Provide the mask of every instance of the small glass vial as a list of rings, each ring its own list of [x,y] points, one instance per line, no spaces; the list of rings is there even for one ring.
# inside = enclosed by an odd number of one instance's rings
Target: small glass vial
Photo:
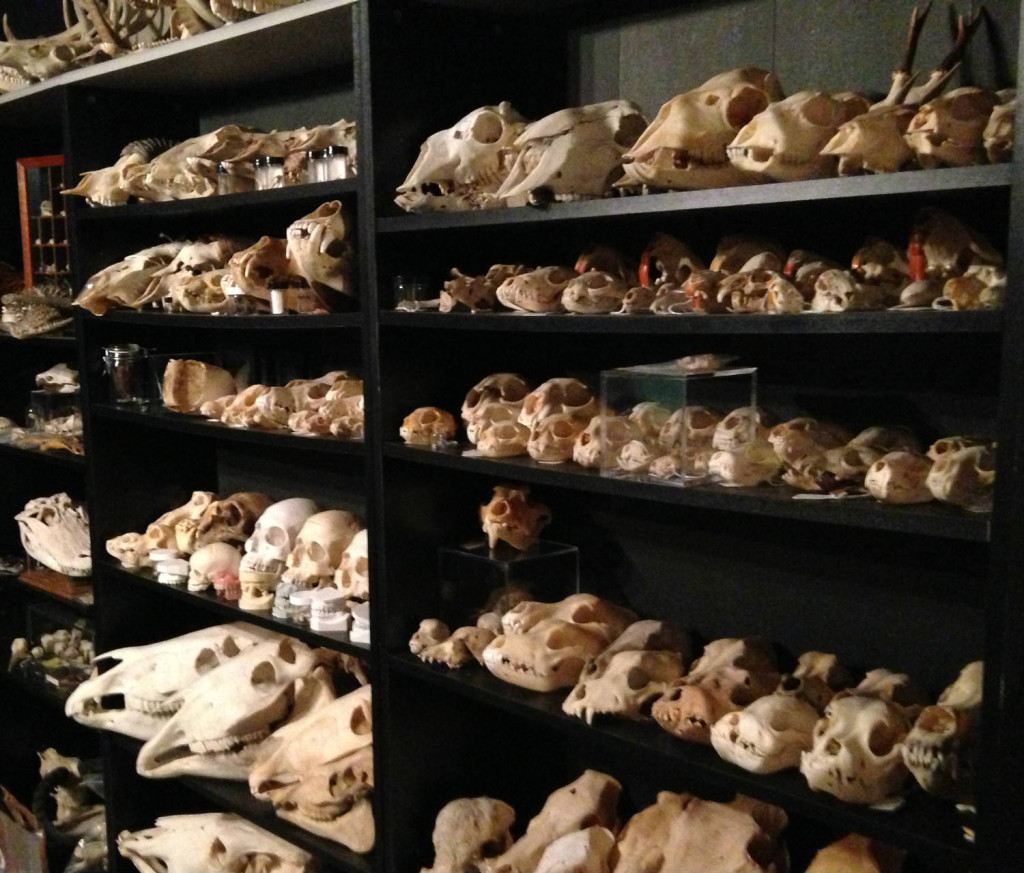
[[[254,180],[244,173],[244,167],[234,167],[227,162],[220,162],[217,171],[217,191],[219,195],[248,192],[254,190]]]
[[[311,184],[321,182],[326,180],[324,176],[324,150],[310,150],[305,153],[306,157],[307,173],[307,182]]]
[[[350,178],[350,170],[347,146],[329,146],[323,150],[323,158],[324,170],[323,181],[340,180]]]
[[[256,186],[256,190],[267,190],[284,187],[285,183],[284,174],[284,157],[263,156],[255,159],[254,163]]]

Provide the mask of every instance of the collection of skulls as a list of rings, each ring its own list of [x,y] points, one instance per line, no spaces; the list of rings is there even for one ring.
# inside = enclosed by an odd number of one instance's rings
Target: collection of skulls
[[[106,551],[128,569],[152,568],[161,583],[186,585],[196,593],[213,587],[219,595],[249,611],[272,610],[275,616],[309,624],[316,631],[349,631],[352,641],[369,643],[369,580],[367,532],[353,513],[338,509],[321,510],[313,500],[297,496],[275,502],[260,492],[239,492],[221,500],[212,492],[196,491],[188,502],[159,516],[142,534],[131,532],[107,540]]]
[[[695,661],[689,634],[667,622],[640,619],[630,610],[585,592],[551,603],[528,600],[526,591],[503,615],[483,612],[475,627],[461,628],[452,635],[440,620],[424,619],[410,640],[410,650],[423,661],[458,668],[476,661],[502,681],[539,693],[570,689],[561,709],[592,724],[594,717],[608,715],[636,720],[652,717],[659,726],[680,739],[712,746],[722,758],[754,773],[769,773],[798,766],[812,788],[851,803],[870,805],[892,803],[906,792],[911,774],[926,791],[964,803],[972,802],[975,735],[981,701],[982,662],[970,663],[932,707],[906,675],[879,668],[868,672],[859,684],[833,654],[804,652],[791,673],[781,673],[773,646],[759,637],[711,640]]]
[[[36,375],[35,380],[36,388],[44,393],[39,399],[33,394],[29,409],[27,427],[18,427],[9,419],[0,419],[0,441],[8,441],[14,445],[26,448],[37,448],[41,451],[60,450],[79,455],[85,453],[81,438],[83,429],[81,413],[77,398],[79,390],[78,372],[61,362]],[[55,398],[49,395],[62,395]]]
[[[64,1],[65,30],[55,35],[36,38],[18,38],[4,22],[5,40],[0,40],[0,93],[10,92],[57,76],[64,72],[168,41],[199,34],[226,24],[299,3],[304,0],[69,0]]]
[[[710,481],[737,488],[779,483],[810,493],[869,494],[885,504],[911,504],[938,501],[976,511],[990,510],[995,480],[996,444],[990,439],[956,435],[938,439],[925,451],[917,436],[902,426],[872,426],[855,433],[835,423],[802,416],[781,422],[764,409],[744,406],[724,414],[708,406],[687,405],[675,410],[653,401],[640,402],[621,414],[602,407],[597,396],[585,383],[573,378],[552,378],[535,388],[520,375],[495,372],[469,390],[460,412],[472,456],[499,459],[526,455],[545,464],[573,463],[617,475],[639,476],[646,480],[678,482]],[[420,407],[405,419],[400,434],[408,443],[438,446],[450,445],[456,434],[454,415],[435,407]]]
[[[73,853],[74,864],[67,869],[87,873],[107,869],[106,822],[104,779],[100,762],[61,755],[52,746],[39,753],[39,773],[41,781],[35,792],[35,806],[38,811],[38,800],[43,792],[53,801],[51,814],[48,802],[44,804],[45,817],[56,833],[63,839],[72,838],[78,840]]]
[[[342,119],[333,124],[279,131],[264,132],[235,124],[227,125],[205,134],[172,144],[160,137],[136,141],[125,146],[114,166],[84,173],[77,186],[61,192],[66,195],[82,196],[90,206],[112,206],[124,204],[133,198],[139,201],[163,201],[204,197],[218,194],[218,169],[227,173],[239,188],[253,188],[253,160],[258,157],[278,157],[283,159],[284,184],[305,184],[307,177],[307,152],[333,146],[343,146],[354,160],[356,152],[355,123]]]
[[[162,399],[167,408],[177,412],[199,414],[232,427],[287,431],[302,436],[327,435],[359,440],[363,438],[364,420],[363,383],[360,378],[345,370],[331,371],[317,378],[291,380],[283,386],[251,385],[241,388],[229,371],[210,363],[186,359],[171,359],[165,369],[162,387]]]
[[[980,18],[961,23],[953,49],[922,85],[914,86],[913,55],[928,9],[921,15],[915,7],[905,58],[894,73],[890,92],[876,103],[852,91],[833,95],[806,89],[785,97],[776,75],[751,66],[721,73],[664,104],[650,124],[634,102],[619,100],[563,109],[530,124],[508,102],[476,108],[449,128],[429,135],[394,201],[406,211],[458,211],[601,197],[620,191],[705,189],[763,182],[807,180],[832,176],[892,172],[912,168],[956,167],[1011,160],[1016,91],[961,87],[942,95]]]
[[[254,245],[251,240],[224,236],[206,236],[193,241],[166,242],[134,253],[93,275],[73,303],[101,316],[112,306],[161,309],[166,312],[191,312],[213,314],[234,314],[271,311],[275,294],[280,293],[284,310],[302,313],[327,312],[356,295],[353,273],[354,249],[345,215],[340,202],[332,200],[289,225],[285,239],[263,236]]]
[[[19,670],[31,678],[41,674],[47,683],[55,683],[62,693],[66,694],[88,676],[89,665],[94,653],[93,643],[83,632],[83,627],[67,627],[40,634],[36,643],[32,645],[27,638],[20,637],[12,640],[9,671]]]
[[[789,314],[923,308],[956,310],[1000,308],[1007,288],[1003,256],[979,233],[949,213],[925,207],[915,217],[906,246],[871,237],[853,254],[848,266],[807,249],[786,250],[776,242],[756,236],[732,235],[723,237],[709,263],[684,242],[667,233],[657,233],[642,252],[639,264],[615,249],[600,245],[581,254],[573,267],[551,266],[537,268],[516,264],[494,264],[484,275],[470,276],[455,268],[435,304],[442,312],[489,312],[503,310],[529,313],[620,314],[649,314],[664,315],[746,313]]]
[[[73,577],[89,577],[92,570],[88,515],[85,505],[75,501],[66,493],[62,492],[48,497],[40,497],[28,501],[23,510],[14,516],[19,528],[20,539],[27,555],[51,570]]]
[[[120,732],[144,741],[137,758],[138,774],[151,778],[197,776],[246,781],[255,797],[271,802],[278,816],[318,835],[336,841],[357,852],[370,852],[376,839],[371,802],[373,775],[371,688],[360,664],[352,659],[341,667],[354,673],[361,686],[339,697],[327,667],[338,656],[325,650],[313,650],[296,640],[242,622],[208,628],[151,645],[119,649],[99,655],[94,663],[117,662],[112,668],[85,681],[68,697],[66,715],[87,726]]]

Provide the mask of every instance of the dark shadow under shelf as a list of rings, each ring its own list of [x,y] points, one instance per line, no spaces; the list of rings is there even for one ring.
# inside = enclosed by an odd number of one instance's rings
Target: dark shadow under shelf
[[[354,196],[357,190],[356,178],[319,183],[297,185],[276,189],[161,202],[133,203],[109,207],[82,208],[77,211],[76,220],[80,222],[133,222],[140,219],[163,219],[168,217],[217,215],[222,213],[271,207],[277,210],[293,207],[298,211],[310,211],[323,202]]]
[[[78,455],[65,451],[50,450],[45,452],[33,447],[23,447],[7,443],[0,443],[0,463],[11,461],[17,463],[30,458],[38,461],[81,471],[85,471],[85,459],[83,455]]]
[[[630,316],[557,314],[533,315],[508,312],[476,313],[405,312],[388,310],[380,312],[380,324],[386,327],[445,330],[502,331],[532,333],[661,334],[760,334],[845,334],[998,333],[1002,330],[1003,314],[1001,310],[976,310],[957,312],[928,310],[884,311],[791,315],[682,315],[676,316],[636,315]]]
[[[937,504],[901,506],[882,505],[869,497],[838,499],[794,499],[795,490],[785,486],[775,487],[731,488],[718,485],[680,486],[602,476],[600,472],[569,463],[556,465],[542,464],[528,457],[493,459],[463,456],[459,450],[435,451],[427,447],[388,442],[384,447],[385,456],[406,461],[486,475],[503,480],[520,480],[536,484],[707,509],[793,519],[803,521],[978,542],[989,542],[991,516],[987,513],[970,513],[956,507]]]
[[[215,439],[277,447],[290,450],[309,450],[323,453],[362,457],[366,453],[364,441],[347,440],[332,436],[299,436],[286,431],[270,431],[251,428],[236,428],[200,417],[176,413],[160,406],[150,406],[144,409],[136,407],[122,407],[111,404],[96,404],[92,412],[100,418],[129,422],[176,432],[188,433]]]
[[[426,665],[409,653],[389,655],[389,667],[415,680],[425,682],[492,707],[551,726],[575,738],[585,737],[613,748],[627,747],[652,755],[657,761],[677,767],[685,775],[715,788],[735,790],[781,806],[788,812],[876,838],[928,857],[942,857],[944,864],[969,870],[976,857],[973,848],[964,841],[954,805],[913,788],[904,807],[895,812],[883,812],[842,802],[827,794],[811,791],[797,770],[767,775],[755,775],[719,758],[712,748],[679,740],[650,720],[643,722],[599,717],[595,727],[588,726],[583,720],[566,716],[560,708],[569,690],[547,693],[532,692],[501,681],[476,664],[455,671],[439,665]]]
[[[821,201],[868,197],[883,197],[1009,187],[1011,176],[1011,164],[997,164],[972,167],[909,171],[887,174],[793,182],[780,182],[704,190],[673,192],[552,204],[549,208],[511,207],[466,212],[405,214],[377,219],[377,230],[382,233],[422,232],[474,227],[517,225],[677,213],[699,210]]]
[[[347,632],[314,632],[306,625],[301,625],[274,617],[270,611],[252,612],[240,609],[236,603],[220,599],[214,591],[190,592],[185,585],[166,585],[157,581],[151,570],[130,571],[109,560],[98,565],[104,579],[126,584],[144,586],[155,594],[168,597],[213,614],[225,621],[245,621],[296,638],[313,647],[326,647],[365,659],[369,658],[370,646],[351,642]]]
[[[19,692],[29,695],[48,706],[58,711],[63,718],[66,698],[42,684],[38,684],[27,680],[17,673],[4,671],[0,680],[0,690],[5,683],[14,688]],[[15,702],[5,697],[7,708],[14,711],[18,708]]]
[[[19,339],[0,331],[0,344],[4,345],[5,349],[9,350],[19,346],[26,348],[53,347],[57,346],[62,347],[66,346],[72,350],[76,344],[76,338],[74,334],[59,333],[43,334]]]
[[[278,817],[270,803],[256,798],[252,795],[246,782],[202,777],[178,777],[174,781],[212,802],[222,810],[236,813],[253,823],[311,853],[323,864],[351,873],[370,873],[374,870],[372,854],[360,855],[333,841],[318,836]],[[108,732],[113,745],[136,757],[143,742],[124,735]],[[155,785],[161,780],[154,780]]]
[[[240,316],[185,313],[167,313],[156,311],[113,310],[102,316],[95,316],[83,311],[80,317],[87,321],[92,320],[152,327],[188,329],[199,328],[244,331],[257,330],[328,330],[340,328],[360,328],[364,317],[358,312],[315,315],[250,315]]]
[[[57,603],[84,616],[92,616],[93,603],[74,599],[32,584],[21,579],[18,575],[8,574],[0,574],[0,587],[7,585],[13,586],[31,595],[38,596]],[[92,593],[90,588],[89,596],[91,599]]]

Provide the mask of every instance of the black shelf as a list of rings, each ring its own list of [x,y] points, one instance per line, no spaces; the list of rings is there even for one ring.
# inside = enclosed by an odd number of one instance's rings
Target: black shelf
[[[21,692],[30,696],[59,712],[63,718],[66,698],[42,684],[38,684],[27,680],[16,672],[4,671],[0,680],[0,686],[4,682]],[[9,701],[8,706],[15,709],[17,705]]]
[[[113,310],[102,316],[93,315],[82,310],[82,318],[101,319],[107,322],[132,324],[140,326],[234,330],[280,330],[284,331],[305,330],[331,330],[345,328],[359,328],[362,324],[362,315],[358,313],[332,313],[316,315],[247,315],[241,316],[186,313],[167,313],[155,311]]]
[[[38,596],[56,603],[86,617],[91,617],[93,612],[93,604],[66,597],[25,582],[16,575],[8,574],[0,574],[0,588],[4,585],[13,585],[33,596]]]
[[[552,204],[549,208],[511,207],[465,212],[408,214],[377,219],[377,230],[381,233],[438,231],[460,228],[515,225],[679,213],[697,210],[728,209],[747,207],[872,197],[887,197],[957,191],[971,191],[988,188],[1009,188],[1011,176],[1011,165],[1001,164],[961,168],[953,168],[795,182],[773,183],[696,191],[674,192]]]
[[[187,433],[222,440],[278,447],[289,450],[307,450],[325,453],[362,457],[367,453],[363,441],[341,439],[333,436],[301,436],[285,431],[273,431],[250,428],[236,428],[200,417],[173,412],[163,407],[151,405],[145,408],[116,406],[111,404],[95,404],[92,411],[97,417],[139,424],[164,430]]]
[[[60,450],[49,450],[44,452],[34,447],[24,447],[7,443],[0,443],[0,459],[4,459],[20,461],[29,458],[58,466],[85,472],[85,457]]]
[[[655,334],[760,334],[845,334],[998,333],[1002,330],[1003,314],[1001,310],[972,310],[957,312],[930,310],[894,310],[838,313],[807,313],[799,315],[738,314],[661,316],[652,314],[621,316],[614,315],[532,314],[508,312],[460,313],[381,311],[380,324],[386,327],[444,330],[501,331],[536,333]]]
[[[183,785],[193,792],[211,801],[225,811],[234,812],[253,823],[311,853],[322,862],[350,873],[373,873],[373,854],[361,855],[348,850],[340,844],[309,832],[278,817],[275,813],[271,803],[257,799],[252,795],[246,782],[202,777],[178,777],[175,782]],[[139,740],[116,733],[109,733],[114,745],[136,757],[143,744]]]
[[[223,213],[266,207],[281,209],[293,207],[298,211],[314,208],[321,203],[336,199],[355,196],[358,186],[357,179],[348,179],[311,184],[305,184],[270,190],[161,202],[123,204],[118,206],[85,208],[78,211],[76,220],[84,223],[131,221],[150,218],[155,219],[186,216],[190,217],[211,216]]]
[[[14,344],[19,344],[24,347],[38,347],[65,346],[72,350],[76,345],[76,335],[59,333],[38,335],[19,339],[0,331],[0,343],[12,348]],[[26,289],[27,293],[31,293],[31,289]]]
[[[954,805],[913,788],[904,806],[895,812],[883,812],[842,802],[825,793],[812,792],[797,770],[768,775],[753,774],[719,758],[711,747],[685,742],[670,735],[651,720],[640,722],[599,716],[595,727],[563,713],[561,707],[569,690],[548,693],[532,692],[501,681],[476,664],[457,670],[423,663],[409,653],[389,655],[390,666],[400,673],[518,716],[541,722],[575,738],[585,737],[615,748],[628,746],[645,752],[683,773],[717,788],[732,789],[784,807],[785,811],[869,836],[930,857],[942,856],[946,863],[970,869],[976,853],[964,840]]]
[[[199,592],[189,591],[185,585],[169,585],[158,582],[153,572],[149,570],[128,570],[111,561],[103,561],[98,567],[104,578],[127,584],[140,585],[159,592],[163,595],[211,613],[226,621],[245,621],[295,638],[314,647],[326,647],[365,659],[369,657],[370,646],[351,642],[346,632],[314,632],[306,625],[299,625],[287,620],[275,618],[269,611],[253,612],[240,609],[236,603],[220,599],[214,590]]]
[[[571,463],[557,465],[543,464],[526,457],[495,459],[463,456],[459,449],[438,451],[426,447],[387,442],[383,448],[386,457],[417,463],[481,474],[500,479],[520,480],[537,484],[706,509],[766,516],[975,542],[988,542],[990,535],[990,514],[970,513],[955,507],[933,504],[902,506],[885,506],[868,497],[836,499],[793,499],[799,492],[786,486],[759,486],[751,488],[731,488],[718,485],[680,486],[602,476],[598,470],[587,469]]]

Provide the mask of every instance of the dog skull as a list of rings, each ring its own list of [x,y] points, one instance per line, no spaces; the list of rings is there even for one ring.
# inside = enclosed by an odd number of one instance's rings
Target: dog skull
[[[809,704],[792,696],[780,694],[770,694],[756,700],[741,711],[727,714],[718,720],[711,728],[711,743],[720,757],[751,772],[768,773],[797,766],[802,752],[810,750],[812,733],[819,716],[817,711]]]
[[[567,715],[583,718],[590,725],[596,714],[607,714],[636,719],[641,717],[652,700],[665,692],[670,685],[684,674],[685,668],[680,653],[665,651],[620,651],[593,673],[589,669],[591,663],[597,667],[598,662],[589,662],[580,676],[580,680],[563,703],[562,708]]]

